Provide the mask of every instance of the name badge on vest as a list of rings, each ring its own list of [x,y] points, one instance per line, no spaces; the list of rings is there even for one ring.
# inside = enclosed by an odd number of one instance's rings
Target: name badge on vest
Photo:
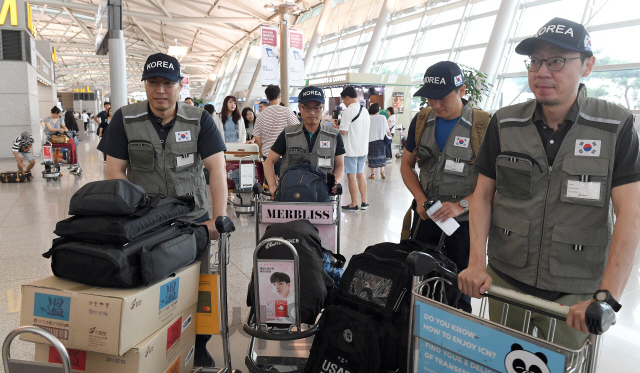
[[[180,142],[191,141],[191,134],[189,130],[185,131],[180,131],[175,133],[176,138],[176,142]]]
[[[567,197],[574,198],[593,200],[599,200],[601,196],[600,194],[601,188],[601,182],[585,182],[572,180],[568,180],[567,189]]]
[[[460,147],[467,148],[469,147],[470,138],[458,136],[455,137],[454,146]]]
[[[190,154],[186,154],[180,155],[176,158],[176,166],[179,167],[190,165],[194,163],[194,155],[195,154],[191,153]]]
[[[446,160],[444,169],[448,171],[450,171],[454,172],[461,173],[464,171],[464,167],[465,163],[457,162],[453,160]]]
[[[322,168],[326,168],[331,167],[331,159],[329,158],[318,158],[318,167]]]
[[[330,148],[330,141],[320,141],[320,148]]]
[[[601,144],[601,140],[583,140],[580,139],[576,140],[575,149],[574,155],[579,156],[589,156],[596,157],[600,156]]]

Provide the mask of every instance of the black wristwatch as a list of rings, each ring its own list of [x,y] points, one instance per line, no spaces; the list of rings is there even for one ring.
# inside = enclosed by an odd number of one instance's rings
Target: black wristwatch
[[[598,290],[594,293],[593,298],[594,300],[604,302],[610,305],[615,312],[617,312],[622,308],[621,304],[616,301],[612,296],[608,290]]]

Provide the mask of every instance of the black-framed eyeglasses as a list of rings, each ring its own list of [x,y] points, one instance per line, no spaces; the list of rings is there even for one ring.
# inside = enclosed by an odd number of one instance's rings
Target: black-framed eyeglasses
[[[321,113],[324,108],[324,106],[323,105],[317,106],[309,106],[305,105],[300,107],[303,111],[307,113],[316,112]]]
[[[524,61],[526,69],[531,72],[537,72],[541,67],[544,61],[550,71],[561,71],[564,67],[567,60],[581,59],[581,57],[566,58],[560,57],[552,57],[547,59],[529,58]]]

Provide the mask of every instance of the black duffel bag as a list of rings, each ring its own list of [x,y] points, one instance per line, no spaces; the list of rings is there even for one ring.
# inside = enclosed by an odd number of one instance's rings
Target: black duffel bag
[[[54,233],[59,236],[73,240],[94,242],[118,245],[123,245],[135,239],[142,234],[171,221],[179,218],[194,210],[194,201],[193,196],[175,197],[166,197],[155,195],[149,204],[131,216],[121,215],[91,216],[74,216],[57,223]]]
[[[181,268],[193,262],[197,256],[210,246],[208,230],[205,225],[177,221],[150,231],[126,245],[111,245],[57,238],[48,252],[42,255],[46,258],[51,258],[51,265],[54,275],[77,282],[89,285],[103,287],[129,288],[153,283],[164,279]]]
[[[104,180],[87,183],[74,193],[70,200],[69,211],[69,215],[81,215],[85,216],[100,215],[132,215],[141,209],[149,205],[152,199],[146,193],[143,188],[126,180],[120,179],[115,179],[111,180]]]
[[[274,201],[287,202],[330,202],[329,189],[327,182],[327,176],[323,173],[321,169],[307,161],[304,161],[296,165],[292,166],[285,171],[280,179],[279,185],[274,197]]]

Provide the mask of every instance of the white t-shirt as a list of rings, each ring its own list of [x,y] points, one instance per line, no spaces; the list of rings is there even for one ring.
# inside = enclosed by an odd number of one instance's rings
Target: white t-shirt
[[[87,113],[82,113],[82,119],[84,122],[88,122],[89,121],[89,117]]]
[[[340,127],[340,131],[347,131],[347,135],[343,135],[343,139],[346,151],[345,156],[350,157],[357,157],[366,156],[368,153],[368,148],[370,125],[370,117],[367,109],[363,108],[356,120],[352,122],[352,119],[356,117],[361,107],[359,103],[352,103],[342,114]]]
[[[396,119],[395,114],[393,115],[391,115],[388,119],[389,122],[388,123],[389,130],[393,132],[395,129],[396,123]]]
[[[370,128],[369,142],[373,141],[382,140],[385,138],[388,131],[388,127],[386,122],[386,118],[383,115],[378,114],[370,116],[371,127]]]
[[[264,157],[267,157],[271,148],[278,137],[283,130],[285,126],[301,124],[296,115],[287,107],[277,105],[273,105],[266,108],[263,112],[259,113],[255,121],[253,132],[253,136],[261,138],[262,144],[262,153]]]

